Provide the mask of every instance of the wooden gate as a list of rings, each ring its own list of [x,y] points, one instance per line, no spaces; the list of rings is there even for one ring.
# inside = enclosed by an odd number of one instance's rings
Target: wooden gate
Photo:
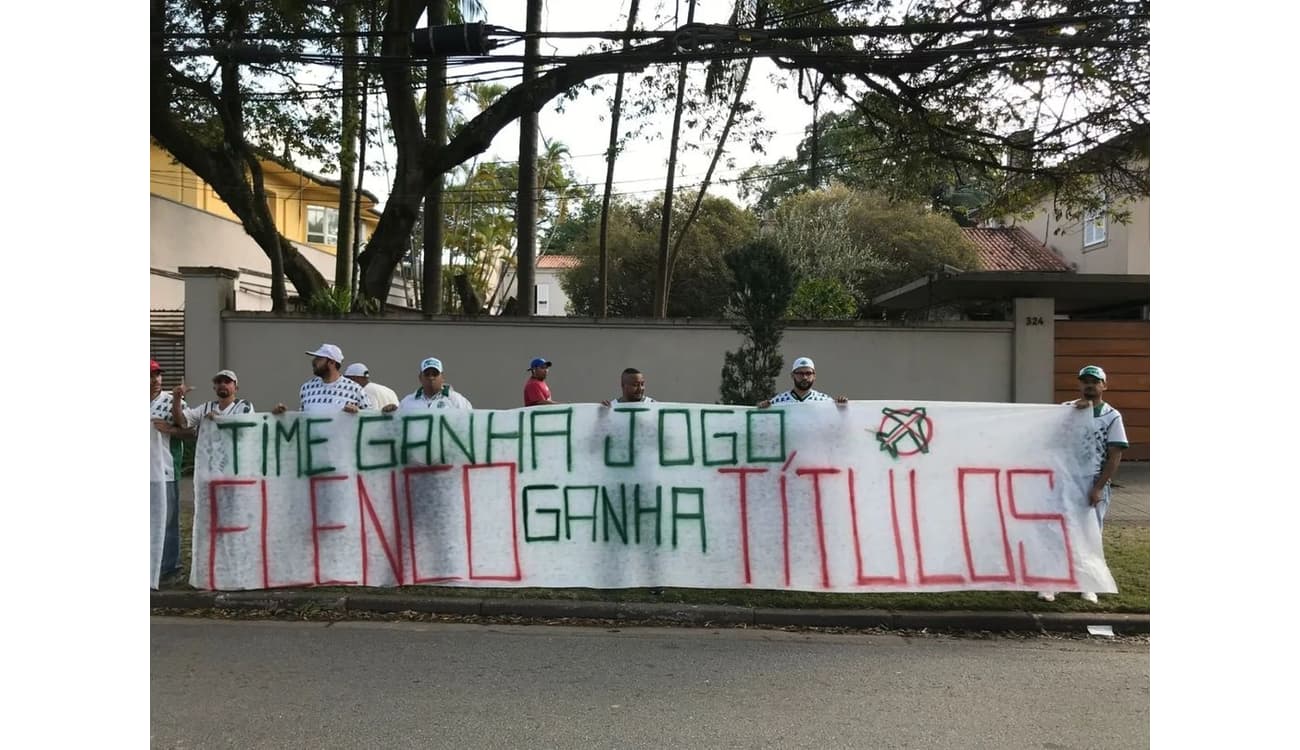
[[[1130,444],[1124,455],[1125,460],[1149,460],[1150,435],[1149,414],[1149,321],[1055,321],[1055,389],[1057,402],[1079,397],[1078,371],[1087,364],[1100,365],[1107,373],[1107,390],[1103,398],[1122,413]]]

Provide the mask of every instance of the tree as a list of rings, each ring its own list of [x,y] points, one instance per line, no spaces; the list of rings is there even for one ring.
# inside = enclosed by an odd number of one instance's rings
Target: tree
[[[304,96],[289,96],[273,103],[255,95],[272,78],[293,78],[292,64],[280,60],[247,65],[229,48],[215,50],[210,60],[168,56],[166,40],[181,34],[210,34],[238,38],[256,28],[264,33],[331,29],[330,14],[312,5],[230,0],[151,0],[150,134],[160,145],[212,187],[270,259],[272,271],[272,307],[277,313],[287,310],[286,276],[305,301],[326,284],[323,276],[278,232],[269,208],[259,158],[268,156],[268,144],[283,144],[285,150],[314,154],[325,154],[334,119],[326,108]],[[283,48],[291,53],[304,51],[306,42],[286,41]]]
[[[770,227],[774,241],[788,249],[792,264],[804,278],[840,280],[850,289],[860,311],[866,311],[871,295],[913,280],[944,265],[967,269],[978,268],[977,253],[954,221],[915,202],[893,201],[878,193],[856,191],[837,185],[814,192],[801,193],[787,199],[772,212]]]
[[[750,167],[742,176],[742,198],[755,200],[755,209],[761,212],[770,211],[785,198],[836,183],[858,190],[879,192],[894,200],[927,201],[935,211],[945,213],[962,226],[974,226],[976,211],[989,205],[1007,178],[986,166],[962,163],[926,152],[916,152],[899,159],[871,130],[863,126],[857,111],[824,114],[797,147],[794,158],[784,158],[772,165]]]
[[[815,70],[841,100],[849,102],[892,158],[903,160],[925,155],[1021,175],[1065,179],[1080,174],[1069,157],[1149,122],[1149,3],[1144,0],[925,0],[921,2],[822,3],[780,0],[763,30],[692,26],[627,49],[554,60],[547,72],[513,87],[443,145],[425,138],[414,99],[418,68],[411,67],[411,39],[424,5],[412,0],[373,1],[382,38],[380,54],[365,59],[367,75],[379,74],[397,152],[394,184],[376,232],[359,258],[363,293],[383,299],[396,266],[404,257],[420,199],[435,180],[485,150],[505,125],[593,78],[662,65],[763,56],[792,71]],[[337,32],[316,5],[256,0],[152,0],[151,133],[180,160],[217,189],[272,260],[273,275],[288,274],[301,294],[323,282],[275,233],[262,199],[259,173],[248,154],[316,122],[313,101],[292,79],[298,64],[337,60]],[[241,87],[266,74],[280,81],[276,100],[253,97]],[[1010,144],[1024,157],[1004,166],[1003,157]],[[199,34],[200,47],[186,48],[190,33]],[[1112,165],[1094,165],[1087,174],[1101,175]]]
[[[736,352],[725,352],[720,385],[721,401],[726,404],[756,404],[772,395],[775,380],[782,368],[780,349],[784,326],[783,319],[795,288],[797,272],[784,251],[769,239],[759,239],[726,254],[725,261],[731,272],[732,282],[728,299],[729,310],[740,320],[734,327],[746,340]]]
[[[669,299],[668,316],[675,317],[718,318],[725,313],[729,272],[723,258],[726,252],[747,242],[758,228],[756,218],[725,198],[710,196],[703,201],[693,229],[673,269],[672,284],[677,293]],[[662,198],[654,198],[641,203],[612,202],[607,223],[609,257],[608,315],[618,317],[654,317],[653,279],[657,266]],[[578,255],[582,264],[566,273],[561,282],[575,315],[595,316],[599,309],[599,203],[589,200],[573,221],[559,225],[548,240],[552,252]],[[687,209],[679,200],[674,221],[680,223]]]
[[[843,282],[834,278],[808,278],[800,282],[792,297],[787,317],[796,320],[841,320],[855,318],[858,307],[854,298]]]

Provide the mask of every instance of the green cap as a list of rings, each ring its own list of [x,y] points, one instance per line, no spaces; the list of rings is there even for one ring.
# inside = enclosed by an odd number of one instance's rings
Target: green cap
[[[1101,381],[1106,381],[1106,374],[1101,367],[1094,365],[1088,365],[1079,370],[1078,377],[1080,380],[1086,377],[1093,377]]]

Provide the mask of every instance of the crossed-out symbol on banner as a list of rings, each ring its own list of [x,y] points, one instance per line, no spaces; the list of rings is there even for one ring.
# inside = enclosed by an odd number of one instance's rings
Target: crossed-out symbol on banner
[[[881,443],[881,449],[889,452],[892,457],[907,456],[919,453],[928,453],[929,444],[933,434],[933,425],[923,406],[909,409],[892,409],[887,407],[882,410],[883,416],[875,438]]]

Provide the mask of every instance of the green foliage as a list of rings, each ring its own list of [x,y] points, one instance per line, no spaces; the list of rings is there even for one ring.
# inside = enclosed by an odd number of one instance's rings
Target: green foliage
[[[802,281],[796,289],[792,298],[787,318],[799,320],[839,320],[854,318],[857,311],[857,305],[852,295],[841,281],[836,279],[820,278],[810,278]]]
[[[733,280],[728,300],[729,311],[740,319],[735,327],[746,339],[738,351],[725,353],[721,377],[720,393],[722,402],[728,404],[754,404],[769,397],[782,368],[780,348],[784,325],[783,317],[790,304],[796,283],[796,272],[783,249],[769,239],[758,239],[726,254],[725,261]]]
[[[858,111],[824,114],[817,122],[818,159],[815,168],[817,179],[813,185],[813,125],[806,128],[808,133],[798,146],[793,159],[783,159],[771,166],[751,167],[745,174],[752,179],[742,182],[742,198],[755,198],[757,211],[771,210],[788,198],[833,184],[840,184],[856,190],[877,192],[895,200],[927,203],[934,211],[945,214],[961,225],[974,226],[974,214],[989,203],[1004,178],[981,160],[986,157],[996,160],[996,156],[959,143],[949,144],[946,149],[951,155],[944,156],[928,149],[894,150],[887,145],[888,136],[878,121],[867,121]]]
[[[378,314],[380,310],[379,300],[367,297],[363,294],[358,296],[354,302],[351,292],[348,288],[335,286],[318,289],[307,301],[305,307],[306,311],[315,314],[339,316],[354,312],[358,312],[368,315]]]
[[[790,252],[791,261],[803,278],[839,280],[847,287],[860,311],[868,305],[871,296],[911,281],[944,265],[970,270],[979,267],[977,254],[956,223],[916,202],[892,201],[880,193],[855,191],[838,184],[825,189],[802,193],[785,199],[771,215],[772,239]]]
[[[726,311],[730,273],[723,254],[747,241],[757,229],[756,217],[722,197],[706,196],[682,246],[673,271],[667,312],[669,317],[721,318]],[[611,317],[651,317],[662,208],[662,195],[639,203],[611,202],[608,230],[609,273],[608,308]],[[550,236],[548,252],[578,256],[582,263],[560,279],[574,315],[595,317],[599,309],[598,293],[600,208],[598,200],[589,201],[570,222],[562,223]],[[690,207],[683,193],[674,203],[674,226],[681,226]]]

